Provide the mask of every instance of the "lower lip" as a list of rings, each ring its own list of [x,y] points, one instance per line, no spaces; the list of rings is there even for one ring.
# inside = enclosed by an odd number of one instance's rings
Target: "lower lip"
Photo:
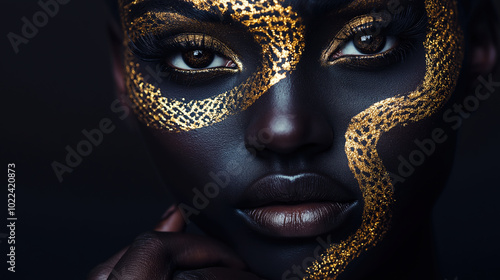
[[[272,236],[279,237],[308,237],[315,236],[329,232],[340,226],[355,206],[357,202],[347,202],[343,203],[337,202],[312,202],[293,205],[273,205],[252,209],[239,210],[239,213],[244,217],[246,222],[254,229],[261,233]]]

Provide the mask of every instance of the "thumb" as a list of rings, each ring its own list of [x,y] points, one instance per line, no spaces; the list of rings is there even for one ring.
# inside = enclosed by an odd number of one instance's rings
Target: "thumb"
[[[155,231],[164,232],[180,232],[184,230],[185,226],[186,225],[182,215],[178,207],[174,204],[166,211],[162,217],[161,221],[158,223],[154,229]]]

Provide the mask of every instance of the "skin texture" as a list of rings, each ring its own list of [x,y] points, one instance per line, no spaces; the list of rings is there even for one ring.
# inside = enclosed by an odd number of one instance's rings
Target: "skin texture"
[[[353,175],[345,149],[345,134],[353,118],[375,103],[388,98],[413,92],[423,80],[427,71],[423,44],[425,35],[415,37],[416,44],[403,61],[395,60],[388,63],[344,59],[339,63],[321,63],[321,58],[339,32],[354,17],[387,7],[387,3],[377,1],[370,7],[331,9],[316,9],[292,1],[304,27],[304,48],[299,62],[284,76],[270,84],[253,103],[217,122],[191,130],[172,133],[153,125],[142,127],[157,166],[180,206],[157,227],[156,231],[169,231],[177,233],[148,233],[138,238],[131,247],[118,253],[90,278],[101,279],[113,271],[143,279],[199,279],[187,272],[174,276],[176,270],[194,270],[201,275],[211,274],[215,279],[255,279],[246,270],[266,279],[297,279],[307,276],[305,270],[319,245],[318,236],[329,243],[340,243],[356,232],[362,223],[364,199],[359,183]],[[405,180],[394,185],[391,223],[376,246],[352,260],[342,270],[329,276],[334,279],[433,279],[436,275],[431,259],[429,218],[431,207],[445,181],[453,158],[454,134],[446,130],[447,139]],[[332,179],[332,188],[341,189],[357,202],[345,220],[337,227],[313,236],[285,238],[263,234],[248,225],[238,212],[241,198],[252,183],[270,174],[296,175],[305,173],[320,174]],[[194,76],[187,85],[172,77],[164,79],[157,85],[168,98],[200,100],[211,97],[245,82],[260,69],[263,61],[262,51],[245,25],[212,24],[190,23],[183,32],[202,32],[216,38],[234,52],[242,66],[237,73],[214,75],[199,83]],[[445,107],[419,122],[395,127],[382,135],[377,143],[377,151],[387,171],[397,174],[401,156],[407,158],[416,148],[415,139],[429,138],[435,128],[446,127],[441,118]],[[196,209],[195,213],[187,213],[185,206],[196,208],[194,197],[211,181],[223,185],[203,209]],[[208,238],[179,233],[187,220],[196,225],[215,241]],[[148,67],[156,68],[155,62],[140,61],[136,71],[145,75]],[[423,3],[412,3],[412,13],[425,16]],[[144,113],[132,103],[144,124],[149,122],[140,116]],[[138,262],[144,266],[133,265]]]

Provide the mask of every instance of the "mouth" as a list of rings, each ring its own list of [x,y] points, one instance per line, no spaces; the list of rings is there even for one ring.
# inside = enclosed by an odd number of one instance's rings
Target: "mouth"
[[[264,177],[258,180],[245,190],[240,201],[237,212],[251,228],[262,234],[277,237],[312,237],[332,231],[344,224],[358,204],[355,196],[339,186],[331,179],[322,175],[311,173],[303,173],[292,176],[277,174]]]

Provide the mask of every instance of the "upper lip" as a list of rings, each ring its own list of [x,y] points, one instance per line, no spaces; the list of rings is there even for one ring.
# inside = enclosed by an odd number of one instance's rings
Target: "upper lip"
[[[270,205],[275,205],[298,204],[312,202],[334,202],[345,203],[354,202],[356,199],[354,195],[343,188],[332,179],[326,176],[314,173],[302,173],[295,175],[288,175],[278,174],[268,175],[257,180],[247,188],[244,191],[239,201],[238,205],[240,209],[247,209],[263,207]]]

